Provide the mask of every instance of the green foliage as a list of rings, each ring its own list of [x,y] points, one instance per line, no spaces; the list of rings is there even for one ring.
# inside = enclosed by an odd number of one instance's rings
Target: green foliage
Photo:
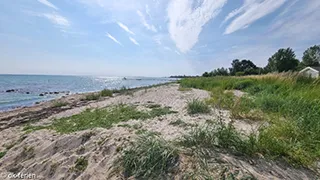
[[[188,102],[187,109],[188,113],[191,114],[202,114],[209,113],[210,111],[210,107],[204,102],[197,99],[193,99],[192,101]]]
[[[118,106],[107,108],[97,109],[91,110],[89,109],[79,114],[69,117],[59,119],[54,121],[50,128],[62,133],[68,133],[98,127],[106,128],[110,128],[114,124],[121,122],[127,121],[133,119],[139,119],[143,120],[171,113],[176,113],[170,110],[171,109],[167,107],[163,108],[154,108],[150,111],[147,112],[139,111],[134,106],[118,105]]]
[[[46,129],[49,127],[45,126],[33,126],[29,124],[27,125],[23,128],[23,132],[24,130],[27,134],[38,130]]]
[[[305,66],[319,66],[320,64],[320,45],[317,45],[313,46],[307,49],[303,54],[302,60],[302,64]]]
[[[259,73],[259,69],[253,62],[249,60],[244,60],[246,59],[239,61],[241,60],[236,59],[231,62],[232,68],[230,68],[230,74],[233,75],[241,76],[244,75],[258,74]]]
[[[190,91],[193,89],[189,88],[186,88],[179,86],[178,91],[183,91],[181,92]]]
[[[179,156],[178,155],[178,151],[171,145],[166,142],[166,141],[155,136],[147,135],[149,136],[142,136],[130,147],[124,151],[122,156],[118,161],[120,166],[123,167],[124,171],[125,178],[133,176],[138,179],[166,179],[169,172],[173,170],[175,166],[178,161]]]
[[[226,68],[221,67],[223,68],[218,68],[208,73],[209,72],[206,72],[201,76],[206,77],[221,76],[228,76],[229,74],[228,69]]]
[[[288,49],[280,49],[273,55],[269,58],[267,67],[266,68],[271,72],[279,72],[292,71],[296,70],[299,63],[299,60],[296,59],[296,56],[294,52],[291,48],[286,48]]]
[[[55,101],[52,106],[53,107],[57,108],[60,107],[66,106],[69,104],[67,102],[59,101]]]
[[[113,93],[113,91],[108,89],[105,89],[100,92],[100,96],[105,97],[112,97]]]
[[[86,95],[84,99],[84,100],[89,101],[98,100],[100,98],[100,94],[92,93],[87,95]]]
[[[73,169],[73,170],[78,172],[82,172],[87,168],[88,164],[88,161],[85,157],[81,157],[77,159],[75,163],[75,165]]]
[[[276,75],[270,75],[251,77],[238,77],[200,78],[184,79],[180,81],[181,86],[205,89],[212,92],[211,99],[207,102],[221,108],[225,108],[231,111],[232,117],[268,121],[269,126],[262,128],[257,138],[256,147],[260,153],[273,157],[279,158],[283,158],[292,163],[296,164],[309,165],[320,158],[320,93],[319,95],[320,84],[318,79],[312,79],[298,76],[294,74],[280,74]],[[236,97],[231,93],[226,93],[225,89],[240,89],[248,94],[240,98]]]
[[[213,151],[217,148],[222,148],[227,149],[235,153],[240,153],[248,155],[253,155],[257,150],[257,140],[255,136],[251,135],[247,137],[243,136],[235,130],[234,126],[231,124],[225,124],[221,122],[218,122],[213,125],[201,127],[194,129],[191,133],[184,136],[178,143],[186,147],[197,147],[197,149],[206,148],[204,149],[209,149]]]
[[[5,156],[6,152],[7,151],[2,151],[4,152],[0,152],[0,159]]]

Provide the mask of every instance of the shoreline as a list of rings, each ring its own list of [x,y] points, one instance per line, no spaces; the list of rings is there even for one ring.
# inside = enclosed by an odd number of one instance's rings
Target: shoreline
[[[9,127],[15,126],[18,124],[22,124],[26,123],[31,119],[48,118],[53,115],[64,111],[71,110],[75,108],[80,108],[89,105],[93,103],[97,103],[108,99],[127,94],[131,94],[137,91],[144,89],[149,89],[155,87],[165,86],[171,84],[178,83],[175,81],[169,82],[152,85],[133,88],[123,89],[118,89],[112,90],[112,97],[99,97],[99,99],[93,100],[86,100],[86,96],[94,95],[100,93],[100,91],[81,93],[72,94],[60,97],[50,100],[41,102],[38,104],[34,104],[31,106],[21,107],[13,109],[6,111],[0,111],[0,131]],[[66,104],[62,106],[56,106],[55,103],[59,103],[61,102]],[[7,126],[2,124],[6,121],[10,122]]]
[[[47,100],[38,101],[32,104],[33,105],[24,106],[20,106],[13,108],[12,108],[5,110],[0,110],[0,121],[1,119],[1,115],[7,113],[13,112],[16,111],[20,111],[24,109],[31,110],[32,110],[32,108],[41,106],[45,106],[48,104],[52,104],[52,102],[57,102],[55,101],[73,98],[77,98],[80,96],[84,96],[101,92],[102,90],[98,91],[83,92],[77,93],[70,93],[64,94],[61,96],[54,97]],[[152,85],[136,87],[134,88],[126,88],[122,91],[134,91],[146,88],[151,88],[153,87],[165,85],[173,83],[177,83],[177,79],[176,81],[173,81],[162,83]],[[117,88],[119,89],[107,89],[113,91],[115,95],[119,95],[115,92],[117,92],[121,91],[122,88]]]

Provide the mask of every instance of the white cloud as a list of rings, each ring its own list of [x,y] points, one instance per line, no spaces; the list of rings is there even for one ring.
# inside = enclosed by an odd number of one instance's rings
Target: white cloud
[[[172,51],[172,49],[166,46],[163,48],[168,51]]]
[[[243,13],[242,14],[234,19],[225,30],[224,34],[230,34],[236,31],[247,28],[248,27],[253,23],[259,19],[273,12],[280,7],[287,1],[285,0],[262,0],[264,1],[258,0],[246,0],[243,5],[242,7],[231,12],[225,19],[225,21],[226,21],[241,13]]]
[[[181,55],[176,49],[175,52],[179,55]]]
[[[70,23],[67,18],[64,17],[56,13],[47,13],[38,15],[39,16],[45,17],[46,18],[52,22],[53,23],[57,25],[65,27],[69,27],[70,25]]]
[[[291,42],[294,41],[298,43],[296,44],[301,44],[301,41],[308,40],[314,40],[320,36],[320,26],[315,25],[315,22],[318,22],[320,18],[320,14],[319,10],[320,6],[320,1],[305,1],[305,4],[296,4],[297,6],[296,8],[286,9],[285,13],[281,13],[281,17],[280,15],[273,24],[270,30],[273,38],[288,38]],[[290,7],[294,5],[289,5]]]
[[[156,30],[155,26],[148,24],[145,18],[145,17],[141,11],[137,10],[137,14],[140,16],[142,24],[149,30],[154,31],[152,32],[157,32],[157,28]]]
[[[212,1],[206,0],[201,3],[198,7],[194,8],[192,2],[188,0],[171,0],[167,9],[168,13],[169,23],[169,31],[171,38],[175,43],[177,47],[180,51],[184,53],[190,50],[198,41],[198,37],[202,30],[202,27],[210,20],[217,16],[227,1],[228,0],[218,0]]]
[[[39,0],[37,1],[47,6],[56,10],[58,10],[58,8],[50,2],[46,0]]]
[[[136,45],[140,46],[140,45],[134,38],[130,37],[129,36],[130,41]]]
[[[127,26],[120,22],[117,22],[118,25],[124,30],[129,33],[133,35],[135,35],[135,33],[130,30]]]
[[[108,33],[106,33],[106,36],[110,38],[112,40],[118,44],[122,46],[122,45],[118,40]]]

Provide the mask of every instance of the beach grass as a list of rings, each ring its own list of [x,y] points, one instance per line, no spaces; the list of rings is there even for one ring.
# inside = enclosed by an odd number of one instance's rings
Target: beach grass
[[[0,152],[0,159],[5,156],[6,152],[7,151],[4,151]]]
[[[68,105],[68,103],[63,101],[55,101],[52,106],[52,107],[56,108],[63,107]]]
[[[285,73],[281,74],[272,74],[257,76],[233,77],[188,78],[180,80],[180,86],[188,88],[195,88],[204,89],[212,92],[211,97],[208,103],[217,108],[221,108],[230,110],[232,117],[239,119],[248,119],[268,122],[269,125],[261,128],[257,136],[257,148],[261,154],[274,158],[282,158],[295,165],[311,166],[315,161],[320,159],[320,95],[319,91],[320,87],[320,79],[313,79],[300,76],[294,73]],[[241,97],[236,96],[229,90],[240,90],[248,94]]]
[[[188,114],[205,114],[210,112],[210,107],[203,101],[197,99],[193,99],[187,103],[187,108]]]
[[[124,150],[123,154],[118,161],[118,166],[122,168],[125,178],[134,177],[138,179],[167,179],[169,173],[173,171],[175,166],[177,163],[179,158],[178,151],[170,144],[164,140],[156,136],[152,135],[141,135],[138,139],[134,144],[125,150]]]
[[[112,97],[113,95],[113,91],[108,89],[105,89],[100,92],[100,96],[105,97]]]
[[[100,93],[96,94],[98,93],[92,93],[87,95],[83,98],[85,99],[81,99],[87,101],[91,101],[100,99]]]
[[[58,119],[54,121],[50,128],[51,128],[61,133],[67,133],[89,129],[97,127],[106,128],[110,128],[114,124],[116,124],[120,122],[124,122],[133,119],[137,119],[144,120],[159,116],[166,115],[164,114],[176,113],[167,107],[161,108],[154,108],[149,111],[141,111],[137,110],[135,106],[130,106],[121,104],[116,106],[99,109],[89,109],[79,114],[70,117]]]
[[[80,157],[76,160],[75,165],[72,170],[73,170],[77,172],[82,172],[87,168],[88,164],[88,160],[84,157]]]

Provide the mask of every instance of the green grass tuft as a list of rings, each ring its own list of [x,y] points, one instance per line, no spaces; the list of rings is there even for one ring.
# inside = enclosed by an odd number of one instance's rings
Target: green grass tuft
[[[6,152],[7,151],[2,151],[4,152],[0,152],[0,159],[5,156]]]
[[[86,95],[84,99],[82,100],[91,101],[100,99],[100,94],[92,93],[87,95]]]
[[[101,97],[112,97],[113,95],[113,91],[111,90],[105,89],[101,91],[100,94]]]
[[[55,108],[67,106],[69,104],[67,102],[59,101],[55,101],[52,106],[52,107],[56,107]]]
[[[120,165],[123,169],[125,178],[133,176],[138,179],[166,179],[169,172],[173,171],[176,164],[177,164],[179,156],[178,155],[178,151],[164,140],[154,136],[141,136],[133,145],[124,151],[122,156],[120,159]]]
[[[188,102],[187,109],[188,113],[191,114],[202,114],[209,113],[210,111],[210,107],[204,102],[197,99],[193,99],[192,101]]]
[[[85,157],[81,157],[77,159],[75,163],[75,165],[73,169],[73,170],[78,172],[82,172],[87,168],[88,164],[88,161]]]

